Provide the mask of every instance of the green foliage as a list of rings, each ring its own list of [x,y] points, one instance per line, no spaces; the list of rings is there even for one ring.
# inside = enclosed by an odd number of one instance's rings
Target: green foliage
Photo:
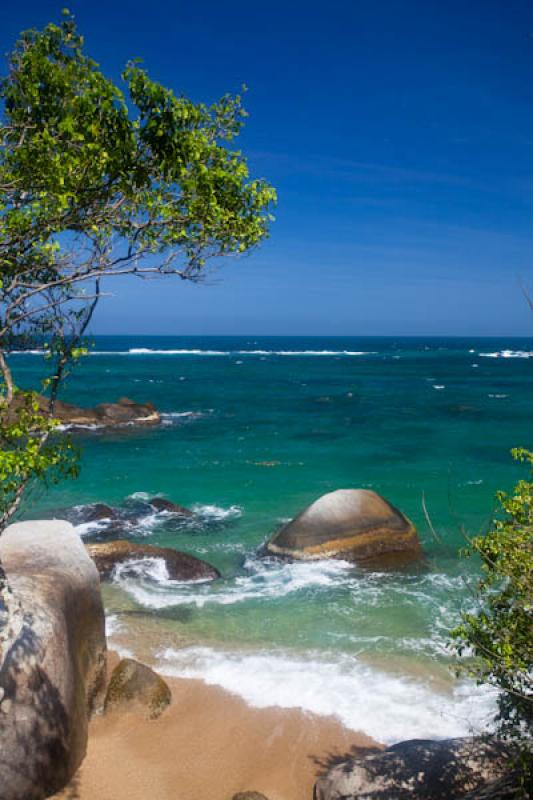
[[[468,555],[476,554],[481,557],[483,573],[478,585],[479,606],[477,612],[464,614],[462,624],[452,633],[459,653],[473,652],[474,660],[470,670],[479,682],[491,684],[501,690],[498,732],[504,738],[514,741],[526,755],[529,763],[533,755],[533,481],[529,480],[520,480],[511,494],[498,491],[499,513],[487,535],[473,538],[467,551]],[[533,453],[524,449],[516,449],[512,451],[514,459],[533,465]],[[529,780],[533,777],[529,766]]]
[[[0,402],[0,519],[7,515],[29,482],[39,480],[48,483],[55,483],[66,477],[75,477],[78,473],[78,462],[75,451],[70,440],[63,438],[54,440],[52,435],[58,424],[42,408],[38,396],[30,392],[17,392],[9,410]]]
[[[251,180],[243,154],[226,146],[238,135],[246,115],[239,97],[226,96],[212,105],[196,104],[153,81],[136,63],[130,63],[122,73],[128,99],[83,51],[83,42],[70,15],[59,25],[50,24],[42,31],[25,31],[12,53],[9,73],[0,86],[4,115],[0,156],[0,186],[4,189],[0,205],[0,266],[6,291],[9,278],[28,273],[29,264],[43,283],[70,276],[60,272],[65,250],[91,274],[127,267],[147,256],[166,256],[156,269],[189,277],[196,277],[208,258],[243,252],[265,237],[271,217],[267,207],[275,200],[275,191],[262,179]]]
[[[186,280],[201,280],[208,260],[245,253],[267,236],[276,192],[265,180],[251,177],[243,153],[231,146],[247,117],[240,96],[225,96],[211,105],[195,103],[152,80],[136,62],[129,63],[123,72],[121,86],[116,86],[84,52],[84,43],[71,15],[65,11],[61,23],[23,32],[10,55],[7,75],[0,83],[0,465],[0,512],[0,531],[19,499],[25,484],[33,477],[55,479],[74,471],[52,424],[54,401],[72,363],[84,354],[83,336],[101,295],[101,282],[118,275],[155,276],[174,275]],[[7,354],[14,340],[44,345],[49,373],[43,385],[51,400],[47,409],[34,410],[19,401]]]

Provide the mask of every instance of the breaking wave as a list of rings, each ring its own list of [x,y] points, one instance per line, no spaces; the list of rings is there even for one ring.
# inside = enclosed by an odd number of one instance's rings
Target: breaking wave
[[[482,357],[489,358],[502,358],[506,359],[513,358],[529,359],[529,358],[533,357],[533,351],[521,351],[505,350],[501,350],[501,351],[485,353],[481,353],[477,354]]]
[[[421,679],[396,676],[371,666],[354,656],[314,652],[299,656],[281,651],[249,653],[216,650],[210,647],[197,646],[180,649],[168,648],[159,653],[158,670],[170,676],[199,679],[210,685],[217,685],[243,698],[249,705],[259,708],[273,707],[298,708],[322,716],[335,716],[348,728],[367,733],[378,741],[388,744],[411,738],[444,738],[468,735],[483,729],[494,714],[496,697],[494,692],[465,682],[448,691],[437,691]]]

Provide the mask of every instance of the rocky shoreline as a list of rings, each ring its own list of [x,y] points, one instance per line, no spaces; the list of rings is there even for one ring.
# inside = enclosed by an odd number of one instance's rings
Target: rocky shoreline
[[[130,658],[117,662],[106,655],[103,605],[98,576],[107,580],[115,570],[148,559],[162,560],[171,579],[188,582],[219,579],[218,570],[201,560],[175,550],[119,539],[84,545],[71,523],[53,520],[19,523],[7,529],[0,540],[0,555],[9,583],[4,589],[0,666],[0,774],[3,800],[42,800],[68,784],[83,761],[82,772],[74,778],[78,800],[145,800],[148,783],[159,800],[174,798],[176,785],[190,787],[179,795],[185,800],[230,800],[237,795],[272,800],[350,800],[378,798],[432,800],[475,797],[474,791],[502,778],[512,757],[500,743],[473,738],[438,741],[405,741],[386,749],[364,736],[345,729],[339,722],[289,710],[251,709],[241,700],[213,687],[200,687],[194,704],[188,696],[191,680],[165,681],[145,665]],[[377,494],[363,490],[344,490],[325,495],[276,533],[269,542],[289,541],[296,557],[306,558],[305,547],[319,542],[321,557],[369,556],[374,531],[375,554],[386,559],[400,551],[394,534],[408,532],[406,555],[419,559],[421,550],[412,523]],[[193,512],[162,497],[142,501],[156,512],[194,520]],[[116,523],[124,511],[100,503],[87,508],[92,520]],[[90,738],[87,723],[96,710],[106,712],[92,722]],[[219,778],[230,766],[236,772],[225,782]],[[189,750],[196,736],[198,752]],[[57,798],[69,799],[68,789]]]
[[[63,427],[74,431],[79,430],[105,430],[118,428],[139,427],[152,427],[161,424],[161,415],[151,402],[139,403],[128,398],[124,397],[115,402],[98,404],[92,408],[84,408],[57,400],[54,405],[53,417],[58,420]],[[50,413],[50,401],[42,395],[36,395],[36,401],[39,411],[46,415]],[[13,412],[17,411],[18,406],[16,398],[12,406]],[[21,396],[20,405],[24,401]]]

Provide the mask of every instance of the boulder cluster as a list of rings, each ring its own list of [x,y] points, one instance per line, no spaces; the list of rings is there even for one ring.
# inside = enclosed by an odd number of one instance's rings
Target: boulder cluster
[[[118,565],[150,558],[163,559],[171,580],[216,580],[221,574],[206,562],[176,550],[120,540],[84,545],[72,524],[58,520],[25,522],[9,526],[0,539],[0,559],[7,581],[0,572],[0,783],[2,800],[40,800],[60,790],[70,781],[86,754],[89,716],[97,709],[108,714],[131,710],[153,720],[160,716],[172,701],[171,688],[151,668],[129,657],[111,666],[106,652],[105,625],[99,578],[109,578]],[[384,749],[375,748],[357,751],[340,760],[337,756],[315,783],[314,800],[347,800],[387,798],[424,800],[473,799],[481,790],[504,779],[511,757],[501,743],[470,738],[439,741],[412,740]],[[421,557],[421,547],[413,524],[397,509],[373,491],[358,489],[338,490],[322,496],[282,528],[264,546],[265,555],[289,559],[343,558],[362,565],[398,565]],[[85,508],[88,521],[121,519],[119,512],[108,505],[96,504]],[[161,497],[145,501],[155,511],[194,517],[189,510]],[[252,789],[235,795],[232,800],[268,800]]]
[[[161,416],[153,404],[149,402],[139,403],[124,397],[115,402],[99,404],[92,408],[83,408],[57,400],[54,405],[53,415],[60,423],[73,429],[100,429],[153,426],[161,423]],[[47,415],[50,410],[50,401],[42,395],[36,395],[36,401],[40,412]],[[12,405],[12,413],[16,413],[17,407],[17,400]],[[21,396],[20,403],[24,402],[23,396]]]

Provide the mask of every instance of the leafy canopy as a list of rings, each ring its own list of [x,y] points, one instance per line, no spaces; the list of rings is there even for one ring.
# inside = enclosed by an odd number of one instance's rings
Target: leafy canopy
[[[49,371],[45,387],[50,397],[49,416],[72,359],[81,353],[82,338],[101,295],[101,280],[129,273],[143,278],[173,275],[193,281],[201,280],[208,260],[244,253],[260,243],[268,233],[275,190],[263,179],[251,178],[245,157],[232,146],[247,116],[239,96],[226,95],[212,105],[194,102],[153,81],[135,61],[125,67],[120,88],[102,73],[97,63],[86,55],[72,15],[65,11],[62,22],[22,33],[10,56],[7,75],[0,83],[0,374],[0,529],[6,518],[1,512],[2,496],[18,498],[30,478],[46,474],[47,458],[54,469],[58,466],[51,448],[49,423],[35,416],[31,422],[14,419],[36,398],[21,399],[12,375],[7,354],[15,341],[47,343]],[[6,474],[19,475],[18,488],[6,482]],[[38,461],[27,458],[39,441]],[[14,436],[13,423],[27,433]]]

